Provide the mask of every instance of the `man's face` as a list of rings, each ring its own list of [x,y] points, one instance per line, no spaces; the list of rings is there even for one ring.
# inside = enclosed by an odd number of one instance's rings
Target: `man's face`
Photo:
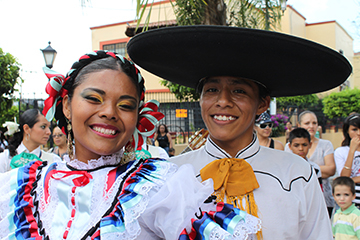
[[[235,150],[239,150],[245,147],[251,142],[254,126],[255,116],[262,113],[267,109],[269,102],[269,97],[264,101],[260,101],[258,86],[252,81],[240,78],[224,76],[212,77],[206,80],[203,87],[200,99],[200,102],[202,117],[209,131],[212,140],[229,153],[233,152]],[[233,148],[234,143],[236,143],[238,149],[230,149],[227,151],[228,148]]]
[[[294,138],[290,144],[289,143],[289,148],[291,149],[293,153],[302,157],[305,159],[308,152],[311,147],[311,142],[306,138]]]

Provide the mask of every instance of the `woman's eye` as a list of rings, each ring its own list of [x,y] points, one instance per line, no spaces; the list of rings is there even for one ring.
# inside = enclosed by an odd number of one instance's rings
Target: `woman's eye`
[[[102,101],[103,103],[102,98],[94,96],[86,96],[85,99],[95,102],[97,102],[102,103]]]
[[[41,127],[42,129],[46,129],[47,126],[46,125],[42,125]]]
[[[132,102],[128,101],[123,101],[119,103],[118,106],[120,108],[122,108],[128,110],[132,110],[136,109],[136,104]]]

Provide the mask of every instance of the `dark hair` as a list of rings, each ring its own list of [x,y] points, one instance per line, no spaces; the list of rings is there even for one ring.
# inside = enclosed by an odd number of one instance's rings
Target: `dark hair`
[[[157,129],[157,134],[160,134],[160,126],[164,126],[165,128],[165,133],[168,133],[169,132],[167,126],[164,124],[160,124]]]
[[[293,139],[298,138],[303,138],[308,139],[309,143],[311,142],[311,137],[309,133],[306,129],[302,128],[298,127],[300,128],[293,129],[290,133],[289,136],[289,140],[288,140],[291,145]]]
[[[317,120],[317,117],[315,113],[311,111],[307,110],[302,112],[299,114],[299,122],[301,125],[302,118],[304,115],[309,114],[313,114],[316,118]]]
[[[332,185],[332,192],[334,195],[334,190],[336,186],[340,185],[344,185],[350,187],[350,189],[353,195],[355,195],[355,184],[353,180],[349,177],[343,176],[341,176],[334,179]]]
[[[24,136],[24,125],[26,124],[31,128],[39,121],[39,117],[41,114],[39,110],[37,109],[28,109],[22,114],[21,115],[19,121],[19,129],[20,131],[15,133],[11,139],[9,141],[8,147],[10,154],[11,158],[12,157],[18,154],[16,150],[22,141]]]
[[[169,152],[175,152],[175,149],[173,148],[169,148]]]
[[[354,113],[350,115],[345,119],[343,126],[343,132],[344,140],[343,140],[341,145],[344,146],[349,146],[350,144],[351,139],[348,132],[350,125],[354,126],[358,128],[360,128],[360,114],[356,113]]]

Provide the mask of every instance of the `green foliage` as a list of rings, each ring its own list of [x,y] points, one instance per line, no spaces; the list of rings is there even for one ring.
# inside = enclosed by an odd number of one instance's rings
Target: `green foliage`
[[[181,101],[196,101],[200,98],[200,94],[195,91],[197,90],[187,87],[177,84],[165,80],[161,80],[161,85],[168,87],[171,92],[174,93],[176,98]]]
[[[313,108],[318,105],[321,101],[317,95],[316,94],[313,94],[309,95],[296,96],[288,97],[277,97],[276,99],[277,109],[280,111],[285,112],[287,107],[290,106],[296,106],[300,109],[309,109]]]
[[[324,114],[329,118],[343,117],[347,117],[351,112],[360,112],[360,90],[356,88],[352,89],[347,89],[343,91],[339,92],[334,92],[327,96],[323,98],[323,106],[324,104],[323,110]]]
[[[20,64],[16,61],[15,57],[8,53],[4,53],[0,47],[0,106],[0,110],[1,114],[0,118],[0,122],[1,126],[5,121],[13,121],[15,116],[17,116],[17,108],[13,107],[13,103],[14,99],[13,94],[16,90],[15,89],[15,84],[19,78],[19,74]]]
[[[205,12],[206,4],[207,3],[202,0],[176,0],[176,3],[170,2],[173,6],[176,18],[178,25],[198,25],[203,23],[204,21],[204,16]]]

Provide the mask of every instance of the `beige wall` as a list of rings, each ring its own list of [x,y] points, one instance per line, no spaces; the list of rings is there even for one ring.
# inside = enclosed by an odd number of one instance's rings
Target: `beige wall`
[[[278,31],[288,34],[293,35],[299,37],[306,38],[305,20],[306,20],[302,15],[289,5],[285,11],[281,21],[281,29]]]
[[[352,85],[350,85],[351,88],[356,87],[359,89],[360,89],[360,53],[356,54],[355,53],[353,60],[353,78]]]

